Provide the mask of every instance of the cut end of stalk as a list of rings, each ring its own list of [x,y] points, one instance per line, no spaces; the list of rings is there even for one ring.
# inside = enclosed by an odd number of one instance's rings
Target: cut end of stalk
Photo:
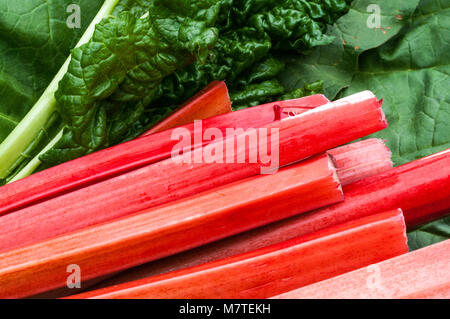
[[[343,186],[348,185],[368,177],[384,172],[393,168],[393,163],[391,159],[392,153],[381,139],[372,138],[350,144],[328,151],[328,152],[333,158],[337,168],[338,174]]]
[[[328,166],[330,170],[332,173],[333,180],[335,181],[338,189],[342,194],[344,197],[344,194],[342,186],[343,186],[338,173],[337,164],[335,159],[331,154],[327,153],[328,159]]]
[[[386,115],[382,108],[382,106],[383,100],[381,100],[377,103],[379,103],[379,107],[381,119],[381,121],[383,124],[384,128],[386,128],[390,125],[389,124],[387,120]]]
[[[400,224],[404,227],[405,231],[403,234],[403,241],[406,252],[410,251],[409,250],[408,242],[407,229],[406,221],[404,213],[402,209],[401,208],[397,208],[399,209],[393,210],[398,212],[398,219]]]
[[[384,128],[388,128],[388,122],[385,114],[382,108],[383,103],[383,99],[378,100],[374,94],[373,92],[367,90],[362,92],[351,95],[340,100],[338,100],[343,102],[350,103],[361,103],[362,101],[369,100],[373,99],[376,107],[379,110],[380,114],[380,120]]]
[[[361,92],[361,94],[366,96],[368,95],[372,96],[375,100],[375,104],[380,113],[380,121],[382,124],[383,129],[387,128],[389,125],[388,121],[387,120],[385,112],[384,112],[382,107],[383,105],[383,99],[379,99],[379,101],[372,92],[368,91],[363,91],[365,92]]]

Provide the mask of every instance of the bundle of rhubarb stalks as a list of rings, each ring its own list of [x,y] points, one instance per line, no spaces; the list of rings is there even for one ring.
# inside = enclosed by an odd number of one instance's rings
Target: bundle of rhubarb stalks
[[[225,83],[214,82],[146,134],[136,139],[40,172],[0,188],[0,298],[44,297],[101,298],[379,298],[425,298],[450,297],[450,240],[408,254],[406,230],[441,217],[450,211],[450,149],[395,168],[389,150],[381,139],[358,140],[387,127],[380,100],[372,92],[366,91],[331,102],[321,95],[267,104],[233,112]],[[77,276],[80,281],[68,288],[69,281]]]

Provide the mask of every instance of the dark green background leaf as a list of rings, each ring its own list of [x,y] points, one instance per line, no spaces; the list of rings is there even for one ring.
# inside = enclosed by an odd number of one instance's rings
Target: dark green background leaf
[[[43,163],[52,166],[87,154],[105,147],[123,142],[123,137],[131,126],[138,120],[154,97],[162,80],[166,77],[194,60],[202,59],[217,42],[218,32],[213,26],[219,13],[220,5],[213,0],[195,2],[180,0],[159,0],[152,3],[149,8],[149,16],[139,18],[127,11],[104,19],[96,26],[95,31],[89,42],[73,50],[68,70],[61,81],[55,96],[58,103],[57,107],[65,123],[64,136],[52,149],[40,157]]]
[[[328,33],[335,36],[335,41],[330,45],[317,48],[305,57],[293,56],[285,58],[287,63],[286,70],[279,78],[288,89],[303,87],[305,84],[320,80],[324,80],[324,92],[330,98],[334,98],[344,88],[348,87],[354,74],[358,69],[358,56],[363,52],[381,45],[397,34],[403,27],[418,5],[419,0],[398,1],[386,0],[375,1],[381,10],[381,29],[371,29],[366,25],[371,13],[367,12],[367,7],[375,2],[371,0],[355,0],[352,4],[349,13],[339,19],[334,26],[329,28]]]
[[[449,239],[450,235],[450,216],[445,218],[431,223],[421,227],[418,229],[409,233],[408,236],[408,243],[410,250],[414,250],[418,249]]]
[[[213,1],[165,0],[152,1],[142,0],[129,0],[120,3],[115,12],[129,10],[103,20],[97,27],[93,38],[85,45],[73,51],[68,73],[64,76],[55,95],[58,103],[58,109],[65,123],[64,137],[48,152],[39,157],[45,165],[52,166],[121,142],[137,136],[174,106],[179,105],[214,80],[225,80],[239,107],[259,104],[271,99],[276,99],[287,92],[275,77],[284,69],[284,63],[269,58],[271,50],[296,52],[331,43],[333,38],[325,34],[327,25],[348,11],[348,0],[311,1],[297,0],[248,0],[244,1],[230,0]],[[312,89],[293,91],[291,95],[308,92]],[[144,11],[149,13],[144,19]]]
[[[44,90],[66,59],[69,53],[93,18],[104,0],[28,0],[24,1],[12,0],[1,0],[0,6],[0,143],[25,115]],[[71,29],[67,27],[66,20],[71,13],[66,13],[69,4],[79,4],[81,9],[81,29]]]
[[[399,165],[440,151],[450,147],[450,14],[450,1],[428,0],[421,2],[410,23],[401,31],[399,35],[384,45],[361,56],[359,66],[359,70],[354,77],[349,88],[344,94],[350,94],[366,89],[371,90],[380,98],[384,99],[383,109],[386,113],[390,127],[385,130],[374,135],[387,140],[388,145],[393,153],[393,161]]]

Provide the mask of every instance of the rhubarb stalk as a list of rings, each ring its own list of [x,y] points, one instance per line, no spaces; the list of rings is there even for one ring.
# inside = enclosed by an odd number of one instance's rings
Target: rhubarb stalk
[[[328,151],[329,154],[332,155],[336,162],[336,165],[341,183],[344,186],[348,185],[363,179],[386,171],[392,168],[393,164],[391,160],[391,153],[382,140],[373,138],[350,144]]]
[[[278,237],[284,238],[288,234],[305,235],[335,225],[396,207],[401,207],[404,212],[407,226],[411,229],[422,223],[441,217],[450,210],[450,149],[442,152],[408,163],[385,172],[362,180],[344,187],[345,202],[275,223],[250,232],[247,236],[254,242],[270,240],[274,240]]]
[[[179,141],[173,137],[176,129],[171,129],[115,146],[94,153],[48,169],[4,186],[0,188],[0,216],[5,214],[64,194],[107,179],[168,158]],[[198,143],[195,139],[195,134],[194,130],[198,130],[201,136],[210,129],[219,129],[224,137],[227,129],[238,129],[246,130],[250,128],[257,128],[273,122],[275,118],[274,104],[282,106],[281,119],[290,116],[289,112],[301,113],[330,102],[322,95],[315,95],[299,99],[267,104],[206,119],[200,123],[184,125],[176,130],[184,129],[190,133],[191,147],[183,149],[186,151],[209,144],[212,141],[201,139]],[[199,98],[204,102],[209,100]],[[227,99],[228,95],[221,97]]]
[[[178,254],[124,271],[124,272],[102,282],[94,287],[99,288],[118,284],[194,266],[211,261],[229,257],[285,241],[300,236],[295,227],[285,228],[281,231],[271,232],[269,230],[271,226],[267,226],[253,230]],[[392,168],[391,153],[382,140],[376,139],[368,139],[337,148],[329,151],[328,153],[333,154],[341,184],[347,183],[361,179],[369,175],[374,175],[378,173],[382,170],[386,171]],[[83,285],[86,289],[87,284],[83,282]]]
[[[376,175],[344,187],[344,191],[346,198],[345,202],[303,215],[299,217],[285,220],[271,226],[269,232],[282,232],[286,229],[295,228],[299,234],[306,234],[354,219],[373,214],[381,210],[388,210],[400,206],[404,212],[407,227],[412,228],[440,217],[437,213],[447,213],[450,208],[450,149],[400,166],[381,174]]]
[[[196,120],[200,120],[232,112],[231,103],[225,82],[214,81],[189,100],[173,113],[162,121],[143,134],[143,136],[163,131],[194,122]]]
[[[303,114],[276,121],[264,127],[269,136],[265,138],[258,137],[256,143],[244,143],[248,136],[248,132],[213,142],[206,146],[98,183],[0,217],[0,251],[21,247],[73,231],[135,213],[159,205],[195,194],[265,172],[269,172],[327,150],[384,128],[387,124],[381,108],[381,104],[371,92],[366,91],[317,108]],[[221,150],[226,150],[217,161],[208,162],[203,158],[205,154],[219,154]],[[260,152],[264,149],[269,152],[268,161],[262,159]],[[259,155],[253,164],[250,154]],[[230,157],[228,151],[230,146],[234,156]]]
[[[211,244],[209,248],[200,248],[191,256],[183,254],[179,256],[182,266],[196,261],[195,253],[200,258],[213,258],[217,255],[238,253],[247,246],[264,245],[282,241],[293,236],[302,236],[329,227],[365,216],[375,214],[381,210],[388,210],[394,207],[402,207],[408,228],[412,229],[423,223],[442,217],[450,211],[450,149],[395,168],[344,187],[345,201],[335,205],[277,222],[219,242]],[[171,270],[175,261],[170,258],[166,261],[161,261],[162,265],[145,271],[159,273],[163,271]]]
[[[0,254],[0,298],[7,297],[18,298],[64,286],[67,278],[66,266],[75,263],[82,268],[82,280],[87,280],[118,271],[195,247],[303,212],[343,200],[343,196],[333,163],[325,154],[282,169],[276,174],[257,176],[190,197],[180,201],[148,210],[139,214],[89,228],[19,249]]]
[[[186,269],[125,284],[73,296],[72,298],[122,298],[187,299],[220,298],[235,299],[258,299],[272,297],[284,292],[345,273],[407,252],[406,233],[403,216],[400,210],[375,215],[327,229],[317,233],[297,238],[252,252]]]
[[[446,241],[400,256],[351,272],[277,296],[276,299],[362,299],[406,299],[434,299],[441,298],[450,299],[450,239]]]

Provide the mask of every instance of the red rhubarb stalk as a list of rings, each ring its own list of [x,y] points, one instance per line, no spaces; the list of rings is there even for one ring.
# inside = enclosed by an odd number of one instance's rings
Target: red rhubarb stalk
[[[180,142],[172,137],[175,131],[174,129],[144,137],[103,150],[48,169],[7,185],[0,188],[0,216],[8,213],[61,195],[156,162],[169,158],[175,146]],[[201,139],[199,143],[195,139],[194,129],[200,131],[201,137],[209,129],[219,129],[225,137],[228,128],[240,128],[244,130],[261,127],[274,121],[275,117],[274,108],[275,103],[272,103],[202,120],[201,124],[190,124],[177,128],[187,130],[190,134],[190,147],[186,148],[187,151],[208,144],[212,141]],[[323,105],[329,102],[323,95],[316,95],[295,100],[276,102],[283,107],[282,118],[289,117],[288,110],[296,109],[298,113],[307,111],[315,107]],[[221,99],[228,98],[228,94]]]
[[[143,136],[163,131],[194,122],[196,120],[200,120],[231,112],[231,103],[225,82],[221,81],[214,81],[198,93],[165,119],[153,127],[147,132]]]
[[[291,236],[305,235],[335,225],[386,210],[402,207],[408,228],[414,228],[419,224],[439,218],[450,211],[450,149],[404,165],[344,187],[345,201],[341,203],[309,213],[287,219],[246,233],[231,239],[224,240],[220,247],[210,248],[225,251],[242,249],[246,241],[254,243],[264,242],[279,242]]]
[[[248,247],[264,246],[285,240],[297,236],[305,235],[335,225],[373,214],[381,210],[387,210],[402,206],[408,228],[413,229],[421,223],[425,223],[442,217],[450,212],[450,149],[443,152],[400,166],[388,171],[349,185],[343,188],[346,199],[343,203],[338,204],[299,216],[294,217],[253,230],[192,251],[159,261],[152,265],[144,266],[136,273],[155,274],[173,270],[174,265],[178,262],[183,266],[189,266],[206,260],[210,260],[232,255],[243,252]]]
[[[82,283],[83,289],[94,286],[99,288],[118,284],[151,276],[197,265],[215,260],[232,256],[257,249],[297,237],[295,230],[282,233],[253,240],[251,235],[257,236],[258,230],[249,231],[242,234],[231,237],[178,254],[124,271],[118,275],[108,279],[101,280],[97,279]],[[382,140],[376,139],[368,139],[327,151],[333,155],[341,185],[367,177],[368,174],[373,175],[392,168],[391,153]],[[73,294],[74,290],[67,288],[38,296],[41,298],[56,298]]]
[[[343,186],[348,185],[363,179],[386,171],[392,168],[393,164],[391,160],[391,153],[389,149],[382,140],[373,138],[350,144],[328,151],[328,153],[334,157],[338,171],[340,181]]]
[[[381,174],[376,175],[344,187],[345,202],[306,214],[298,218],[292,218],[270,226],[270,232],[282,232],[286,229],[295,228],[299,234],[306,234],[344,222],[354,219],[373,214],[381,210],[388,210],[400,206],[404,212],[406,223],[409,229],[440,217],[436,213],[447,213],[450,208],[450,149],[444,151],[400,166]]]
[[[0,254],[0,298],[7,297],[18,298],[64,286],[67,278],[66,266],[74,263],[82,267],[82,280],[87,280],[118,271],[236,234],[286,217],[343,200],[343,196],[334,166],[328,155],[324,154],[282,169],[277,174],[256,176],[202,193],[183,200],[154,208],[138,214],[52,239],[30,246]]]
[[[258,299],[272,297],[284,292],[345,273],[407,252],[406,233],[404,221],[401,211],[397,210],[372,216],[324,230],[320,232],[281,243],[241,255],[216,261],[198,266],[125,284],[73,296],[73,298],[156,298],[187,299],[220,298]]]
[[[293,163],[384,128],[387,126],[380,104],[371,92],[366,91],[320,107],[300,115],[273,122],[263,128],[269,133],[267,138],[257,138],[257,143],[244,143],[251,131],[214,142],[204,147],[133,171],[20,210],[0,218],[0,251],[16,248],[57,236],[86,227],[128,215],[159,205],[265,172]],[[205,154],[221,154],[221,157],[211,162],[204,161]],[[268,161],[264,161],[260,154],[270,149]],[[258,154],[257,161],[253,162],[251,154]],[[233,153],[234,157],[228,154]]]
[[[446,241],[400,256],[351,272],[277,296],[276,299],[362,299],[425,299],[450,298],[450,239]]]
[[[407,214],[408,226],[411,230],[433,221],[437,220],[446,216],[450,214],[450,195],[447,195],[447,197],[443,197],[433,202],[429,202],[407,210]],[[446,188],[448,189],[449,186],[447,182]]]
[[[287,228],[283,228],[283,231],[277,231],[273,232],[269,231],[270,225],[250,231],[206,245],[172,256],[143,265],[126,271],[103,282],[95,287],[105,287],[143,278],[197,265],[247,252],[288,240],[299,236],[296,227]],[[391,153],[382,140],[376,139],[368,139],[337,148],[327,152],[333,154],[339,178],[342,185],[351,181],[356,181],[368,176],[368,174],[374,175],[378,173],[382,170],[386,171],[392,168]],[[85,288],[88,285],[83,282]]]

